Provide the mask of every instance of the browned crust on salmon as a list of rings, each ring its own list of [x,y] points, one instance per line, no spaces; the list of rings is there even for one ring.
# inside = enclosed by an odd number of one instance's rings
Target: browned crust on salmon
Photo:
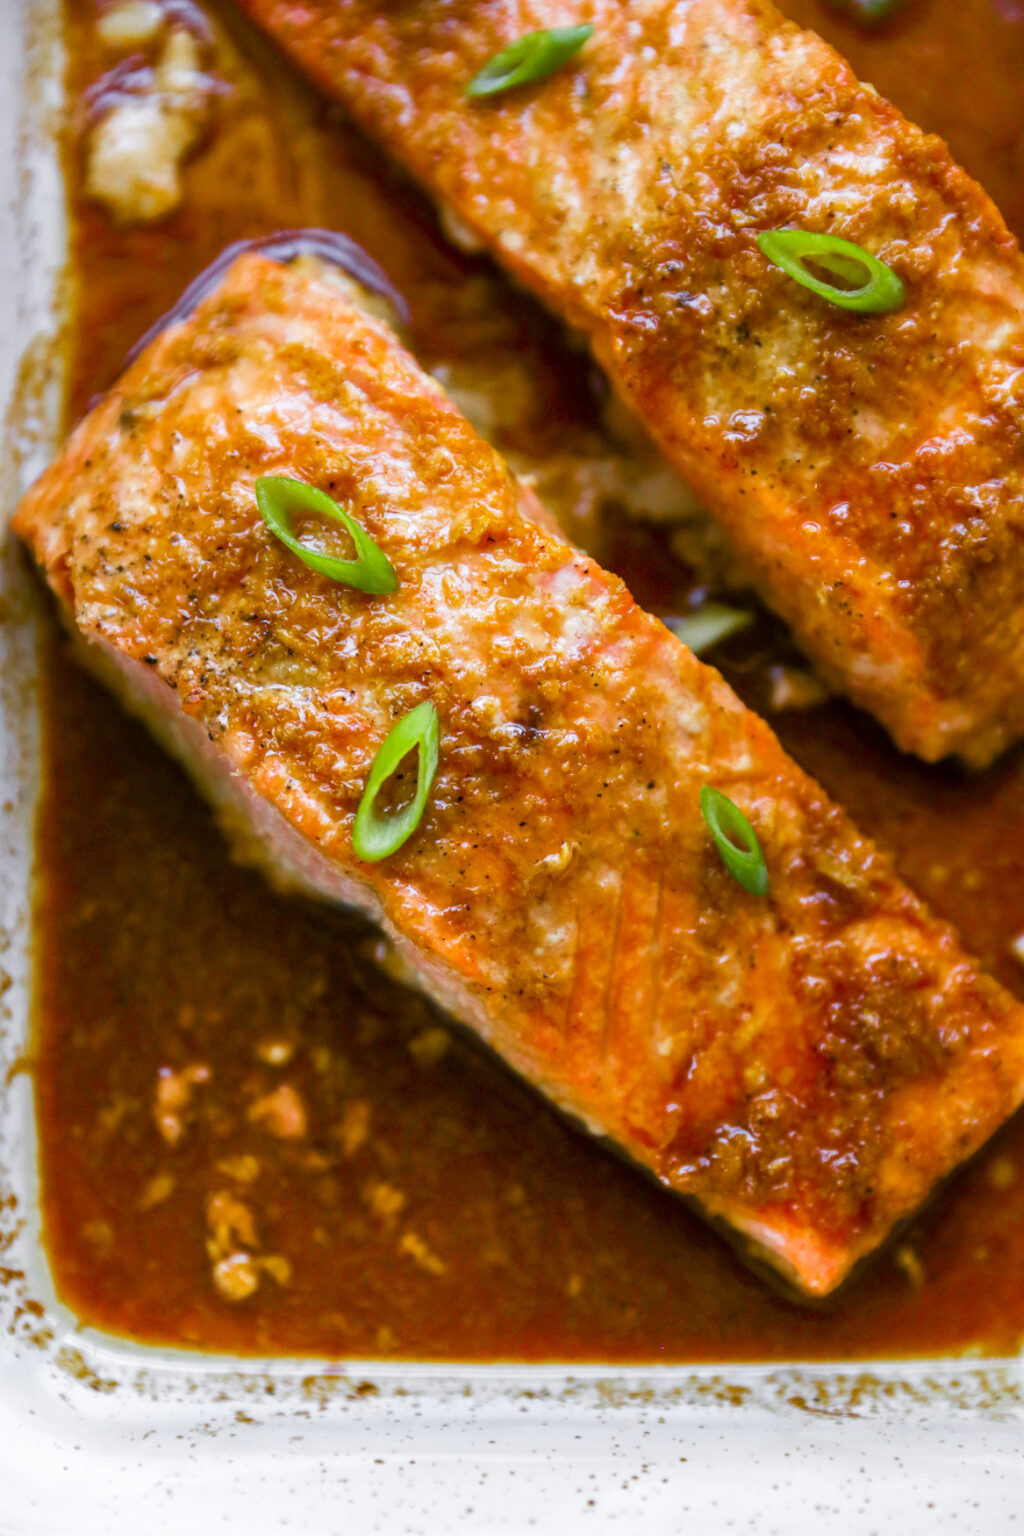
[[[1013,1110],[1024,1092],[1024,1011],[965,955],[951,929],[935,919],[719,677],[633,602],[625,587],[534,516],[537,504],[383,326],[327,286],[262,258],[243,257],[194,317],[156,340],[82,424],[15,517],[74,624],[167,718],[208,775],[216,765],[278,862],[309,888],[356,903],[379,918],[428,991],[560,1105],[749,1241],[808,1295],[824,1295]],[[396,594],[374,599],[315,575],[272,536],[256,512],[253,480],[291,473],[341,498],[388,554],[401,582]],[[429,697],[442,719],[441,766],[425,817],[411,841],[383,864],[361,865],[350,847],[353,818],[376,750],[394,719]],[[697,808],[702,783],[717,784],[749,814],[772,876],[768,898],[749,896],[724,869]]]
[[[1024,731],[1024,260],[990,199],[953,162],[945,146],[906,122],[815,35],[796,29],[763,0],[593,0],[552,6],[531,0],[437,0],[390,6],[366,0],[240,0],[296,59],[553,309],[588,333],[598,358],[664,449],[726,527],[766,601],[784,617],[825,676],[884,723],[900,746],[931,760],[952,752],[983,765]],[[884,318],[847,314],[792,283],[758,252],[756,232],[789,225],[845,236],[892,264],[908,287],[907,307]],[[482,104],[465,98],[464,84],[500,46],[535,27],[591,20],[596,33],[570,66],[538,85]]]

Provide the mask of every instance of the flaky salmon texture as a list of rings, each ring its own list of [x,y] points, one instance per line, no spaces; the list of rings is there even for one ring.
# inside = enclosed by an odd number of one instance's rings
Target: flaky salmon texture
[[[87,416],[15,517],[90,659],[178,750],[281,881],[360,908],[380,922],[422,987],[556,1103],[722,1224],[808,1297],[824,1296],[1010,1114],[1024,1093],[1024,1011],[964,954],[955,935],[902,886],[888,861],[787,757],[770,730],[612,577],[560,536],[538,503],[379,322],[342,293],[300,271],[252,255],[241,258],[193,317],[163,332]],[[394,564],[396,592],[372,597],[314,573],[260,520],[253,485],[258,475],[296,476],[343,502]],[[441,716],[440,770],[417,832],[388,860],[362,864],[352,850],[353,819],[378,748],[394,721],[427,699]],[[767,897],[752,896],[725,869],[697,804],[705,782],[723,790],[751,818],[771,876]]]
[[[1024,730],[1024,260],[990,199],[953,163],[945,146],[909,124],[816,35],[796,29],[765,0],[425,0],[400,5],[368,0],[239,0],[241,4],[516,276],[586,335],[615,385],[728,531],[754,582],[831,683],[878,717],[901,747],[931,760],[953,753],[982,766]],[[907,304],[893,315],[851,315],[794,283],[759,252],[756,233],[788,226],[846,237],[890,264],[907,285]],[[467,99],[464,86],[496,51],[532,29],[587,22],[596,30],[582,52],[549,79],[486,101]]]

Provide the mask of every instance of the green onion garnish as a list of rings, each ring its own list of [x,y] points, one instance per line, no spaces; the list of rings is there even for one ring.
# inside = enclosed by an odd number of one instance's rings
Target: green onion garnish
[[[398,586],[397,576],[388,558],[356,520],[324,492],[303,482],[283,476],[262,476],[255,481],[256,500],[261,516],[271,532],[310,568],[330,579],[376,595],[394,592]],[[342,525],[352,538],[358,557],[354,560],[345,560],[316,551],[299,541],[292,532],[292,518],[297,513],[313,514]]]
[[[756,835],[748,819],[725,794],[709,785],[701,787],[699,798],[701,813],[710,830],[723,864],[742,887],[753,895],[762,897],[767,894],[769,881],[767,867]]]
[[[547,77],[561,67],[578,51],[594,32],[592,23],[574,26],[539,30],[526,34],[494,55],[465,87],[465,94],[472,98],[490,97]]]
[[[886,21],[903,7],[905,0],[825,0],[830,9],[859,23],[866,29],[874,28]]]
[[[753,620],[752,613],[709,601],[692,613],[681,617],[670,616],[663,619],[664,624],[689,648],[694,655],[700,656],[725,640],[749,627]]]
[[[889,313],[903,305],[906,295],[904,284],[890,268],[855,243],[830,235],[789,228],[759,233],[756,237],[761,252],[792,279],[838,307],[862,313],[875,314]],[[832,283],[809,268],[807,262],[824,273],[834,275],[838,282]]]
[[[414,832],[422,817],[438,767],[440,733],[438,716],[434,703],[427,701],[416,707],[395,724],[377,752],[355,819],[352,834],[352,846],[358,858],[367,862],[376,862],[396,852]],[[415,749],[418,755],[418,777],[416,794],[410,803],[392,816],[379,816],[374,808],[378,793],[406,756]]]

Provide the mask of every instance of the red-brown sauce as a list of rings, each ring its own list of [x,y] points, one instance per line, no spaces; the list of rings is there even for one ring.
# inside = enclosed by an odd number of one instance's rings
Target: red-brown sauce
[[[284,902],[229,859],[205,807],[145,734],[71,664],[54,632],[44,666],[45,788],[40,818],[36,1067],[46,1239],[60,1295],[88,1323],[140,1339],[245,1353],[524,1360],[661,1361],[840,1358],[1012,1349],[1024,1333],[1024,1123],[1020,1119],[827,1311],[806,1311],[771,1294],[688,1212],[576,1133],[373,964],[374,935],[344,915]],[[587,368],[531,305],[446,248],[426,207],[225,8],[219,66],[233,88],[217,100],[211,134],[189,166],[184,207],[158,227],[117,229],[98,208],[73,197],[76,310],[70,349],[70,416],[114,377],[130,343],[229,240],[283,226],[322,224],[348,231],[382,262],[412,303],[415,348],[429,361],[527,356],[536,379],[536,410],[505,445],[540,456],[559,447],[567,421],[593,428],[597,416]],[[1008,948],[1024,927],[1024,760],[1018,753],[981,778],[901,760],[868,721],[837,705],[772,717],[791,752],[896,853],[905,874],[1008,985],[1024,996],[1024,969]],[[1015,0],[912,0],[899,18],[869,38],[810,0],[788,0],[787,11],[834,39],[864,76],[950,143],[1024,233],[1024,12]],[[684,602],[691,575],[668,555],[665,536],[611,517],[590,533],[597,552],[661,612]],[[96,43],[93,0],[69,0],[70,102],[110,65]],[[764,622],[723,668],[741,694],[766,710],[765,657],[778,655],[779,639]],[[71,131],[67,158],[72,192],[81,178],[81,152]]]

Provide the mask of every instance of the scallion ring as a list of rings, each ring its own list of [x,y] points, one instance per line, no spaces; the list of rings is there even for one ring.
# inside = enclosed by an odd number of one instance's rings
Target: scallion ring
[[[465,94],[471,98],[483,98],[497,95],[544,78],[561,68],[583,45],[595,31],[592,23],[534,31],[521,37],[494,55],[465,87]]]
[[[689,614],[680,617],[670,616],[663,619],[667,628],[689,648],[694,655],[700,656],[724,641],[748,628],[754,620],[751,611],[737,609],[723,604],[707,602]]]
[[[885,314],[900,308],[905,302],[906,292],[903,282],[889,267],[858,245],[836,236],[790,228],[759,233],[756,238],[762,254],[795,281],[838,307],[865,314]],[[807,263],[827,274],[833,274],[838,281],[833,284],[810,269]]]
[[[769,882],[767,867],[755,832],[747,818],[729,797],[719,790],[709,785],[704,785],[700,791],[699,802],[702,815],[711,833],[724,866],[743,888],[755,896],[762,897],[767,894]]]
[[[440,731],[437,710],[432,702],[427,701],[414,708],[394,725],[376,754],[355,818],[352,834],[352,845],[357,858],[367,862],[377,862],[396,852],[416,830],[424,812],[438,767]],[[377,796],[386,781],[413,749],[417,751],[418,767],[416,794],[405,807],[393,815],[379,815],[374,808]]]
[[[880,26],[903,8],[907,0],[825,0],[830,9],[849,18],[867,30]]]
[[[262,476],[255,483],[257,505],[264,522],[274,535],[310,568],[323,576],[370,594],[379,595],[395,592],[399,581],[388,558],[357,521],[324,492],[301,481],[283,476]],[[311,514],[341,524],[352,538],[357,556],[356,560],[346,560],[319,552],[298,540],[292,532],[292,518],[297,513]]]

